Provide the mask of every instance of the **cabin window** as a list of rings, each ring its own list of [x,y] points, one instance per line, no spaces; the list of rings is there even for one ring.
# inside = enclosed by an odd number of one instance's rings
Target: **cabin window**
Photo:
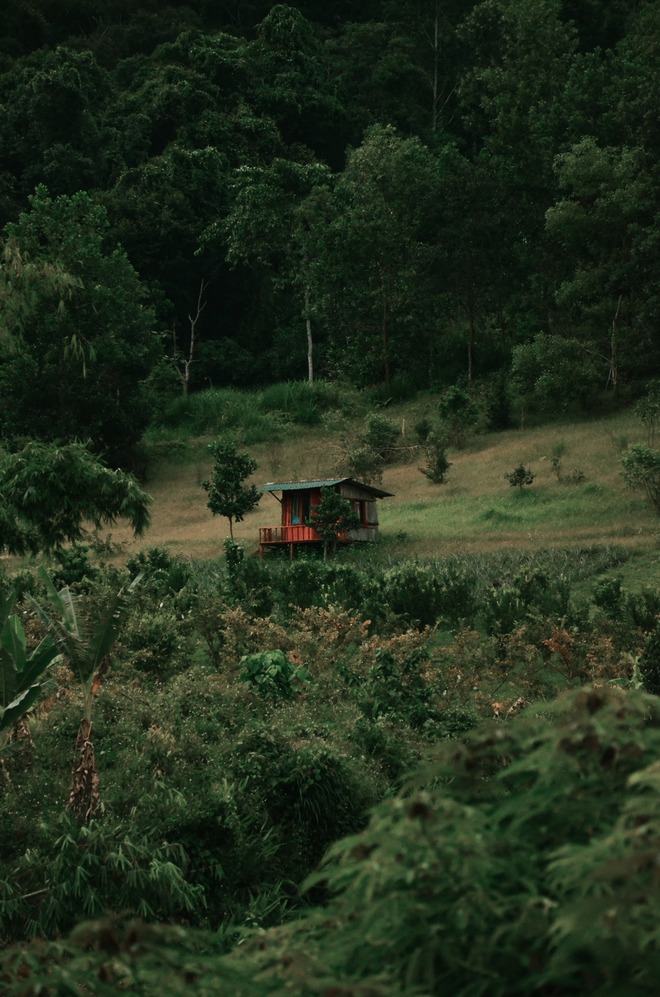
[[[292,525],[301,525],[310,519],[310,492],[300,494],[296,494],[292,496],[291,505],[291,521]]]

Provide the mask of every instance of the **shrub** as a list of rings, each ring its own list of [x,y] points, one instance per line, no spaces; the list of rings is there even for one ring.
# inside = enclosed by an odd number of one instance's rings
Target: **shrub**
[[[639,670],[645,691],[660,696],[660,623],[658,623],[653,631],[647,637],[639,662]]]
[[[441,424],[441,435],[453,446],[461,449],[465,444],[467,435],[473,429],[477,415],[470,393],[461,387],[454,385],[442,393],[438,410]]]
[[[426,440],[425,451],[427,462],[426,467],[419,468],[419,471],[434,483],[439,484],[444,483],[446,474],[452,464],[448,459],[446,451],[446,444],[443,438],[435,433],[431,433]]]
[[[402,660],[396,658],[386,647],[376,651],[376,660],[365,677],[356,688],[356,701],[367,717],[373,721],[385,720],[406,724],[415,729],[422,729],[428,722],[437,719],[436,694],[428,678],[427,655],[421,650],[414,651]]]
[[[560,574],[553,575],[538,569],[513,573],[506,581],[497,580],[482,596],[480,617],[488,632],[509,634],[516,626],[534,619],[564,619],[571,616],[572,608],[570,600],[571,590],[568,580]]]
[[[642,444],[629,447],[622,459],[622,472],[625,482],[630,488],[644,491],[655,512],[660,513],[660,452]]]
[[[396,455],[396,448],[400,433],[399,428],[382,416],[372,414],[367,418],[365,431],[362,439],[365,445],[373,451],[386,463],[392,462]]]
[[[443,568],[436,564],[409,561],[386,570],[373,586],[370,613],[384,618],[388,613],[398,617],[403,623],[420,627],[436,625],[441,622],[452,623],[469,618],[474,608],[474,579],[453,565]]]
[[[118,649],[130,662],[136,670],[147,673],[162,680],[168,677],[181,666],[189,649],[185,647],[181,626],[169,607],[135,612],[129,619],[123,631]]]
[[[535,479],[535,475],[531,470],[524,467],[523,464],[519,464],[513,471],[505,474],[504,477],[509,483],[511,487],[517,487],[522,491],[523,487],[531,485]]]
[[[344,462],[346,474],[368,484],[378,484],[382,479],[384,461],[378,452],[363,443],[358,443],[347,450]]]
[[[244,557],[244,547],[228,538],[224,541],[226,572],[224,590],[228,604],[242,607],[248,612],[256,616],[266,616],[271,612],[273,605],[272,580],[267,566],[260,560]]]
[[[191,576],[191,570],[189,564],[171,554],[167,549],[162,547],[152,546],[133,555],[126,563],[126,567],[131,579],[136,578],[138,574],[142,574],[141,585],[141,591],[145,593],[149,592],[157,596],[164,596],[178,593],[189,583]]]
[[[377,805],[367,830],[333,845],[320,871],[308,880],[309,886],[323,882],[332,896],[321,917],[313,914],[234,953],[229,963],[255,975],[269,967],[273,987],[311,994],[318,979],[328,989],[393,995],[405,992],[503,995],[541,993],[653,994],[658,972],[653,939],[660,913],[660,896],[647,871],[660,841],[660,818],[657,801],[657,758],[660,751],[660,715],[657,705],[642,696],[625,698],[613,691],[585,689],[547,708],[544,714],[497,726],[483,725],[467,736],[465,745],[449,744],[406,791]],[[307,971],[300,969],[303,952]]]
[[[644,588],[638,593],[631,593],[623,587],[621,576],[601,580],[595,588],[593,596],[594,604],[604,613],[612,627],[613,633],[617,636],[619,643],[634,644],[639,642],[641,631],[652,631],[655,627],[657,618],[660,614],[660,592],[656,589]]]
[[[204,905],[203,891],[186,880],[187,855],[181,845],[165,843],[157,832],[155,836],[144,835],[129,822],[102,820],[80,826],[64,814],[60,819],[56,837],[43,836],[7,871],[8,879],[0,879],[0,935],[4,938],[32,936],[53,936],[72,929],[83,912],[88,918],[102,916],[108,909],[121,910],[130,909],[146,920],[169,919],[186,915]]]
[[[240,679],[251,685],[263,695],[274,698],[292,699],[296,697],[299,683],[310,680],[310,674],[303,668],[294,666],[284,652],[280,650],[269,650],[243,656],[240,661]]]

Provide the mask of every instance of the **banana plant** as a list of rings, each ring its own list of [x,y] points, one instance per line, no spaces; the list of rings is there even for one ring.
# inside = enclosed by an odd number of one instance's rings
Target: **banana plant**
[[[68,586],[58,591],[45,570],[40,568],[40,575],[46,590],[53,612],[32,600],[58,651],[67,662],[79,682],[82,696],[83,713],[76,741],[76,751],[68,807],[81,822],[90,821],[100,808],[100,785],[92,737],[92,720],[94,696],[109,665],[109,654],[125,619],[130,597],[142,578],[139,574],[129,586],[111,595],[105,602],[100,612],[92,617],[86,609],[84,598],[71,592]]]
[[[50,636],[46,636],[28,656],[25,632],[19,617],[12,612],[16,597],[14,592],[0,595],[0,760],[6,751],[13,725],[25,716],[39,697],[42,686],[41,680],[49,666],[59,655],[58,649]]]

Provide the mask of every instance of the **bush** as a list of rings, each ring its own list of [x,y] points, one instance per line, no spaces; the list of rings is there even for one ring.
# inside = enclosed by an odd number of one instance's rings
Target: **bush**
[[[442,567],[433,563],[411,562],[402,563],[385,571],[375,583],[372,589],[370,615],[382,619],[389,614],[398,618],[402,623],[419,627],[456,623],[460,620],[470,618],[474,608],[474,579],[453,565]]]
[[[299,683],[310,680],[309,673],[303,668],[294,666],[284,652],[280,650],[268,650],[243,656],[240,661],[240,679],[251,685],[262,695],[273,698],[292,699],[296,697]]]
[[[394,995],[402,992],[507,995],[539,993],[652,995],[656,990],[657,966],[655,934],[660,913],[660,893],[647,871],[660,843],[660,813],[657,802],[657,758],[660,751],[660,710],[647,696],[624,697],[609,690],[586,689],[566,697],[540,714],[497,725],[483,725],[467,736],[465,745],[449,744],[403,793],[378,805],[366,830],[333,845],[320,871],[308,880],[310,887],[322,881],[332,896],[321,918],[314,914],[238,950],[228,962],[254,977],[269,967],[274,991],[311,994],[319,978],[326,989]]]
[[[400,429],[388,420],[381,416],[373,414],[368,417],[364,434],[362,438],[365,445],[373,451],[386,463],[390,462],[396,457],[396,449],[400,434]]]
[[[484,593],[481,602],[480,618],[488,633],[510,634],[517,626],[535,619],[547,619],[562,620],[571,616],[572,608],[570,600],[571,591],[569,581],[560,574],[552,575],[538,569],[516,573],[504,582],[499,579]]]
[[[622,472],[625,482],[630,488],[644,491],[650,503],[656,512],[660,514],[660,452],[644,445],[635,445],[629,447],[622,459]]]
[[[639,661],[639,670],[645,691],[660,697],[660,624],[658,624],[653,632],[647,636],[643,651]]]
[[[441,426],[440,434],[448,443],[457,448],[464,447],[469,432],[474,428],[477,417],[477,413],[469,392],[455,384],[442,393],[438,410]]]
[[[445,440],[440,436],[432,432],[428,437],[425,446],[425,451],[427,462],[426,467],[419,468],[419,471],[434,483],[439,484],[444,483],[446,474],[448,470],[452,465],[447,456]]]
[[[509,483],[511,487],[517,487],[522,491],[523,487],[531,485],[535,478],[534,472],[520,464],[511,472],[504,475],[505,478]]]
[[[122,633],[118,650],[125,655],[137,671],[144,672],[162,680],[166,679],[182,666],[187,652],[180,624],[169,609],[151,609],[131,615]]]

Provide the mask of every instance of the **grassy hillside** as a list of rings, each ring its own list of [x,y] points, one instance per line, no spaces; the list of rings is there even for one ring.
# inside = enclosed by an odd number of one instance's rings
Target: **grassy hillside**
[[[632,411],[575,422],[559,421],[539,426],[471,436],[463,449],[450,450],[451,467],[444,485],[433,484],[417,470],[425,462],[413,428],[424,416],[433,415],[437,400],[428,398],[379,411],[402,430],[399,460],[385,468],[382,484],[395,495],[379,504],[382,541],[369,555],[376,558],[437,557],[459,553],[572,545],[622,544],[631,550],[627,584],[658,583],[658,520],[642,494],[627,490],[620,473],[622,452],[628,444],[646,441],[646,431]],[[220,431],[235,435],[258,461],[257,485],[270,480],[307,478],[343,473],[342,458],[347,438],[363,429],[366,410],[364,403],[343,401],[343,411],[332,410],[315,426],[299,425],[286,418],[287,412],[270,411],[257,394],[225,395],[222,410],[193,428],[207,431],[188,437],[182,429],[153,433],[148,445],[153,453],[147,487],[153,497],[153,526],[139,542],[132,539],[128,530],[116,529],[112,539],[124,542],[129,553],[143,546],[164,545],[177,554],[198,558],[219,556],[228,529],[226,521],[210,516],[201,484],[211,468],[206,444],[220,434],[208,431],[215,418]],[[279,523],[279,505],[271,495],[265,495],[257,509],[235,528],[235,537],[250,549],[257,549],[259,527]],[[521,462],[536,474],[533,484],[521,491],[509,485],[504,476]],[[560,457],[564,479],[559,481],[552,465],[553,456]],[[585,479],[577,484],[572,479],[581,474]]]

